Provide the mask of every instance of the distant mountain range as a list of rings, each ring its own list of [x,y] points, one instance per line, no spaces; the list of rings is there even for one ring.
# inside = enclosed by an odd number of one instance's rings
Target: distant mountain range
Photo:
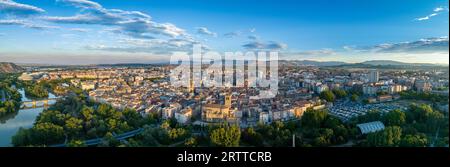
[[[378,66],[390,65],[393,66],[441,66],[440,64],[436,64],[422,63],[407,63],[395,61],[387,60],[370,60],[372,61],[367,61],[360,63],[362,64]]]
[[[379,66],[384,66],[405,67],[409,67],[420,66],[425,67],[444,66],[448,66],[448,64],[439,64],[417,63],[408,63],[396,61],[388,60],[374,60],[366,61],[359,63],[350,63],[338,61],[325,61],[303,60],[280,60],[279,63],[281,65],[287,65],[306,66],[329,67],[337,66],[344,67],[356,67]],[[21,64],[19,66],[13,63],[5,62],[0,62],[0,73],[15,73],[25,71],[21,66],[26,67],[38,66],[45,67],[69,67],[64,65],[57,65],[27,64]],[[102,64],[82,65],[76,66],[78,65],[69,65],[75,67],[136,67],[157,66],[162,65],[169,64],[169,62],[164,62],[166,63],[160,62],[162,63],[153,63],[149,64],[141,63],[134,63],[112,64]]]
[[[24,71],[25,70],[21,67],[16,65],[17,64],[6,62],[0,62],[0,73],[16,73]]]
[[[449,65],[438,64],[418,63],[407,63],[389,60],[374,60],[366,61],[359,63],[351,63],[336,61],[323,61],[303,60],[281,60],[280,63],[283,64],[299,65],[308,66],[347,66],[360,65],[381,66],[447,66]]]

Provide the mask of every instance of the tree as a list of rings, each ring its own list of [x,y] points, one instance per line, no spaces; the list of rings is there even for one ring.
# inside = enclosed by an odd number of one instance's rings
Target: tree
[[[331,138],[333,137],[334,133],[335,132],[331,129],[325,128],[326,129],[321,129],[320,132],[320,136],[316,137],[313,142],[314,142],[314,145],[324,147],[322,146],[327,146],[331,144]]]
[[[47,110],[43,112],[36,118],[36,122],[39,123],[43,123],[47,122],[62,126],[65,124],[65,121],[67,117],[67,115],[63,114],[59,111],[53,110]]]
[[[341,89],[333,89],[332,92],[336,97],[337,98],[339,99],[347,97],[347,92],[345,90]]]
[[[80,119],[73,117],[72,117],[65,121],[65,125],[64,127],[67,133],[72,137],[76,137],[80,134],[83,127],[82,125],[83,121]]]
[[[329,102],[334,102],[335,100],[335,96],[332,91],[327,90],[320,93],[320,98],[325,100]]]
[[[324,110],[318,110],[307,109],[307,110],[302,117],[301,122],[302,126],[312,128],[319,128],[324,120],[327,118],[328,114],[329,113]]]
[[[210,137],[212,144],[216,145],[214,146],[225,147],[235,147],[239,146],[239,144],[241,133],[239,127],[235,126],[226,126],[226,125],[219,128],[212,130],[211,134],[210,132]]]
[[[56,144],[63,143],[65,138],[64,131],[63,127],[52,123],[44,122],[46,123],[39,123],[35,125],[32,129],[32,135],[33,141],[32,143],[36,145],[43,145]]]
[[[241,137],[242,141],[250,145],[255,146],[263,146],[264,139],[263,138],[261,134],[257,132],[252,128],[248,128],[244,130]]]
[[[358,101],[359,97],[357,94],[352,94],[351,99],[351,100],[355,102]]]
[[[123,114],[124,118],[125,116],[125,121],[129,123],[130,126],[134,128],[138,128],[142,126],[144,124],[144,120],[143,120],[141,115],[137,112],[134,110],[130,109],[126,108],[128,109],[124,109]]]
[[[381,131],[380,131],[373,133],[368,134],[367,138],[367,142],[368,146],[377,147],[394,147],[399,145],[401,138],[402,129],[400,127],[396,126],[390,126]]]
[[[169,139],[173,140],[174,141],[179,141],[179,140],[184,138],[187,134],[185,129],[181,128],[173,128],[169,130],[168,131],[168,135]]]
[[[18,131],[12,138],[12,142],[13,146],[17,147],[20,146],[25,146],[29,145],[33,143],[31,135],[31,129],[25,129],[21,127]]]
[[[397,110],[393,110],[384,115],[383,118],[385,125],[390,126],[402,126],[406,121],[406,115],[403,111]]]
[[[197,141],[194,137],[190,137],[192,138],[188,138],[185,142],[184,145],[187,147],[195,147],[197,145]]]
[[[86,147],[85,143],[83,141],[79,140],[70,140],[72,141],[68,142],[67,146],[70,147]]]

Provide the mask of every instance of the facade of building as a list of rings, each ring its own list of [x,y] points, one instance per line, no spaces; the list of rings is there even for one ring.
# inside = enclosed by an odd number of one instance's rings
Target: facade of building
[[[369,75],[369,82],[374,83],[378,82],[379,80],[379,72],[376,70],[370,70]]]

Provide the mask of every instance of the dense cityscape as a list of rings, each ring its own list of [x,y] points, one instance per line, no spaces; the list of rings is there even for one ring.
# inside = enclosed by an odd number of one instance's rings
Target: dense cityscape
[[[317,154],[298,155],[287,152],[308,150],[289,148],[322,147],[424,147],[426,151],[444,149],[448,156],[449,138],[449,1],[435,0],[360,1],[356,0],[332,1],[326,0],[302,1],[280,0],[276,1],[226,0],[163,0],[116,1],[106,0],[0,0],[0,147],[159,147],[150,151],[159,155],[155,156],[137,151],[138,156],[127,155],[140,160],[139,156],[176,158],[155,150],[174,146],[177,155],[201,148],[188,149],[184,147],[241,147],[230,154],[228,158],[256,147],[267,147],[261,151],[252,152],[261,159],[279,161],[283,158],[301,161]],[[354,159],[359,157],[340,155],[340,151],[325,157]],[[206,149],[197,151],[219,160],[221,159]],[[278,150],[291,156],[283,156],[275,151],[271,152],[274,147],[285,147]],[[378,156],[355,153],[359,156],[382,159]],[[187,162],[185,155],[176,162]],[[404,154],[409,160],[416,157]],[[9,156],[23,154],[5,153]]]

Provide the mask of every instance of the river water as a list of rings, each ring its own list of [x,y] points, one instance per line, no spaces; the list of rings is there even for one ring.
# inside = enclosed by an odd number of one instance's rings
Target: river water
[[[11,137],[14,136],[19,129],[20,127],[27,128],[31,128],[33,125],[37,116],[45,109],[43,108],[34,108],[32,109],[22,109],[15,113],[1,117],[0,118],[0,147],[10,147],[12,146],[11,141]],[[22,97],[22,101],[28,101],[29,99],[25,97],[25,94],[23,89],[19,89],[20,94],[21,93]],[[49,98],[53,98],[56,96],[50,93],[49,94]],[[55,102],[54,100],[50,100],[49,103],[51,104]]]

